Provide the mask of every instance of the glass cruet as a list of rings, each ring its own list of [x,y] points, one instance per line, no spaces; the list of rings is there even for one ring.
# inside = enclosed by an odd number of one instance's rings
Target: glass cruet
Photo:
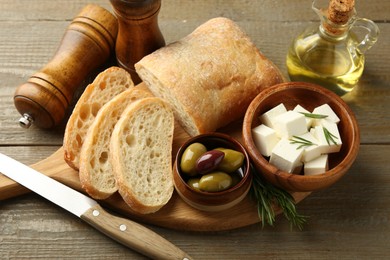
[[[373,21],[363,18],[357,17],[354,5],[354,0],[314,0],[312,4],[312,8],[319,17],[321,22],[319,25],[310,26],[293,40],[287,55],[286,64],[289,76],[292,81],[304,81],[318,84],[331,90],[341,96],[351,91],[358,82],[363,72],[365,60],[364,53],[376,43],[379,33],[379,28]]]

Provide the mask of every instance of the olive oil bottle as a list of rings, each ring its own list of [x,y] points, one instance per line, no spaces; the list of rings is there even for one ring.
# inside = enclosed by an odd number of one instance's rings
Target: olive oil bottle
[[[292,81],[302,81],[316,83],[331,90],[341,96],[351,91],[358,82],[363,72],[365,60],[364,53],[367,50],[377,41],[379,30],[375,23],[367,19],[357,18],[353,0],[335,0],[327,1],[329,5],[322,9],[316,6],[324,3],[325,1],[314,0],[312,8],[319,16],[321,20],[320,26],[316,25],[309,27],[293,40],[288,52],[286,62],[289,75]],[[364,31],[363,40],[359,41],[358,39]]]

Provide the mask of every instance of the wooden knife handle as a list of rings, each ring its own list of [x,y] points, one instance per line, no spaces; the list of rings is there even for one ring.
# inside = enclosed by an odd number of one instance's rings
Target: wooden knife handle
[[[162,237],[151,230],[137,223],[130,220],[114,216],[105,211],[100,205],[96,205],[83,214],[80,218],[98,230],[122,244],[131,248],[140,253],[153,259],[191,259],[191,257],[167,240]]]

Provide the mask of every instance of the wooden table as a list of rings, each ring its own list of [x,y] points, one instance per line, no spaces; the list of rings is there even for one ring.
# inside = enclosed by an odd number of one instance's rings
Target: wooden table
[[[291,230],[288,222],[282,217],[278,217],[275,227],[266,227],[262,229],[260,224],[229,231],[206,233],[184,232],[148,225],[153,230],[160,234],[197,259],[335,259],[374,259],[387,258],[390,253],[390,110],[389,102],[390,94],[390,44],[390,1],[373,0],[369,1],[357,1],[358,15],[374,20],[379,26],[381,32],[378,43],[366,54],[366,68],[358,87],[344,98],[355,113],[361,129],[361,148],[358,158],[346,176],[335,185],[323,191],[313,193],[298,205],[299,212],[310,217],[303,231]],[[28,164],[42,160],[58,149],[62,144],[64,125],[48,132],[34,127],[28,130],[20,128],[17,122],[19,115],[14,107],[12,98],[16,87],[50,60],[69,22],[85,4],[92,2],[112,10],[108,0],[85,1],[81,0],[56,1],[48,0],[18,0],[12,1],[0,0],[0,151]],[[0,202],[0,259],[145,259],[141,255],[111,240],[77,218],[38,196],[32,193]],[[268,0],[264,1],[210,1],[204,0],[192,1],[162,0],[162,8],[159,16],[160,26],[167,42],[172,42],[186,35],[199,25],[212,17],[223,16],[233,19],[248,33],[260,50],[286,73],[285,56],[290,41],[298,32],[311,23],[318,23],[316,16],[311,10],[309,1]]]

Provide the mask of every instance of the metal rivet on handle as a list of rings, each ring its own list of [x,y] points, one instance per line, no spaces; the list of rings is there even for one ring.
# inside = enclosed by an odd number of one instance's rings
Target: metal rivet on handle
[[[124,224],[121,224],[119,228],[121,231],[125,231],[127,228],[128,227]]]
[[[100,212],[97,210],[93,210],[92,214],[94,214],[92,215],[96,217],[99,216]]]

